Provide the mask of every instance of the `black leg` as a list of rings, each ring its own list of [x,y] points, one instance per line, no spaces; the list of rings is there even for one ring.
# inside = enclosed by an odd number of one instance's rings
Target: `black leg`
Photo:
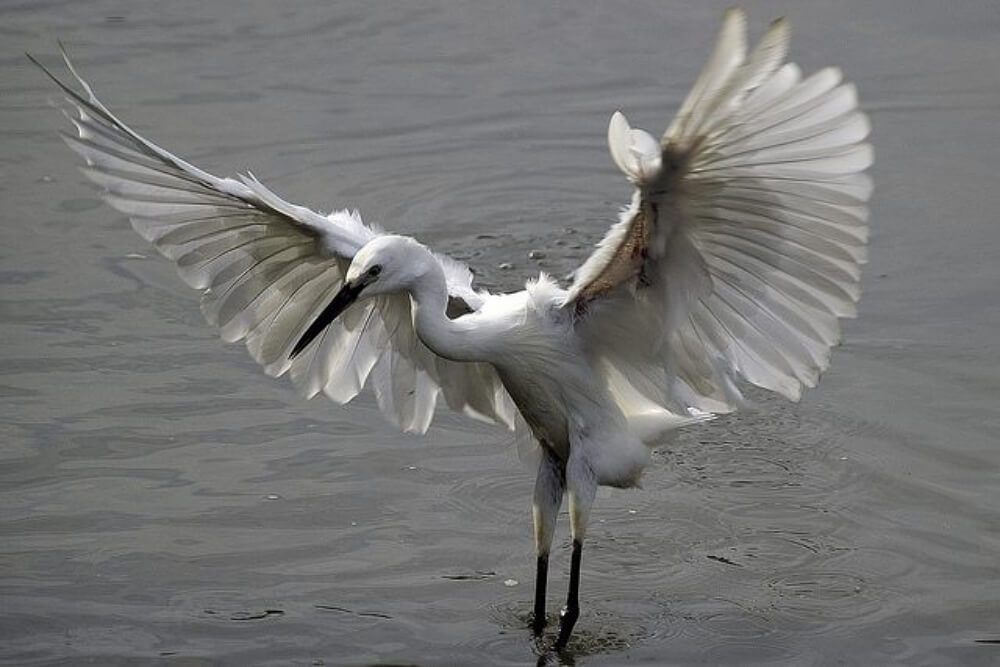
[[[546,596],[549,555],[553,538],[558,511],[562,501],[565,485],[565,474],[563,465],[556,455],[542,442],[545,455],[540,462],[533,498],[533,518],[535,547],[537,556],[536,582],[534,604],[534,615],[532,627],[535,637],[540,636],[546,624]]]
[[[582,545],[582,541],[574,539],[572,552],[569,590],[566,605],[561,614],[559,635],[555,647],[557,651],[561,651],[565,648],[579,615],[579,605],[578,601]]]
[[[540,554],[537,559],[536,580],[534,606],[533,633],[536,637],[540,636],[546,624],[545,612],[546,604],[546,595],[548,560],[548,554]]]

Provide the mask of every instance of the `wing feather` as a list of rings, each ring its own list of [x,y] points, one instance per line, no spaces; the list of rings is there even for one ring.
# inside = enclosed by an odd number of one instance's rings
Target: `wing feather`
[[[743,401],[736,381],[741,378],[797,401],[803,388],[814,386],[829,362],[830,349],[840,341],[839,318],[855,316],[862,264],[867,260],[869,178],[864,172],[874,161],[871,146],[864,142],[871,129],[867,117],[857,109],[857,92],[837,68],[825,68],[804,79],[797,65],[784,63],[789,29],[784,19],[773,22],[756,48],[746,56],[743,12],[729,9],[711,58],[663,137],[659,153],[652,152],[619,112],[608,127],[612,158],[637,188],[631,205],[577,273],[566,304],[576,309],[578,330],[590,350],[614,370],[609,386],[628,384],[622,396],[632,391],[676,411],[729,411]]]
[[[677,113],[674,121],[664,135],[667,140],[684,135],[703,120],[706,111],[711,105],[719,91],[730,79],[733,73],[745,58],[746,48],[745,26],[746,18],[743,10],[733,7],[725,12],[722,25],[718,34],[715,48]]]
[[[67,85],[29,56],[63,91],[71,107],[64,111],[77,133],[61,133],[68,146],[85,159],[84,175],[102,189],[104,199],[114,208],[130,217],[134,229],[177,266],[179,274],[191,287],[202,291],[201,309],[208,323],[218,327],[225,341],[244,340],[252,357],[272,376],[288,375],[296,389],[309,398],[322,391],[339,404],[352,400],[372,378],[377,402],[388,418],[406,431],[425,432],[432,420],[438,395],[443,393],[451,407],[512,427],[514,409],[492,365],[454,362],[437,357],[415,336],[408,297],[381,297],[353,305],[296,359],[288,359],[291,349],[341,285],[354,253],[379,233],[365,225],[356,213],[341,210],[326,216],[284,200],[249,173],[236,179],[217,177],[194,166],[139,135],[108,110],[63,52],[64,61],[82,93]],[[438,254],[449,289],[451,312],[468,313],[481,306],[485,297],[472,288],[472,274],[465,265]]]

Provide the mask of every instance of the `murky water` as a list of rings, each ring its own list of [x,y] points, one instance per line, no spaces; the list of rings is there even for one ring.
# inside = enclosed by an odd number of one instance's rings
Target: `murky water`
[[[722,3],[507,3],[23,2],[0,5],[0,192],[0,341],[0,661],[12,664],[145,662],[162,658],[178,664],[533,663],[537,653],[526,628],[534,566],[528,513],[533,474],[523,469],[506,434],[442,411],[427,438],[401,436],[383,422],[369,396],[347,408],[298,398],[286,382],[266,379],[239,346],[226,346],[201,320],[195,295],[86,185],[54,131],[65,126],[46,102],[54,90],[23,58],[24,49],[49,57],[61,37],[111,107],[155,140],[218,173],[250,168],[287,198],[317,207],[348,206],[470,262],[487,285],[511,288],[540,268],[561,276],[573,268],[629,195],[603,145],[607,118],[619,106],[640,126],[661,129],[700,66],[721,13]],[[599,497],[583,562],[583,612],[569,656],[581,664],[996,664],[1000,659],[1000,234],[996,160],[1000,152],[1000,12],[989,2],[898,2],[748,2],[754,34],[784,10],[794,23],[792,56],[808,69],[836,62],[857,82],[873,122],[877,156],[872,248],[861,309],[821,386],[796,406],[761,396],[758,409],[685,432],[658,453],[642,490]],[[551,610],[566,586],[566,542],[553,563]]]

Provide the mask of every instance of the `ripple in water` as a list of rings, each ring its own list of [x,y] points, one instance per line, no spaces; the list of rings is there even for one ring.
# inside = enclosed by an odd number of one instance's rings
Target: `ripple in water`
[[[606,655],[624,651],[634,644],[651,636],[641,626],[635,625],[627,629],[621,624],[621,619],[611,610],[592,609],[582,611],[587,617],[586,624],[582,615],[565,650],[558,656],[553,654],[552,649],[558,634],[560,606],[553,605],[547,616],[547,626],[541,637],[535,639],[530,628],[533,618],[530,602],[506,602],[489,606],[490,617],[502,630],[503,634],[520,634],[539,658],[539,664],[574,664],[575,659],[595,655]]]

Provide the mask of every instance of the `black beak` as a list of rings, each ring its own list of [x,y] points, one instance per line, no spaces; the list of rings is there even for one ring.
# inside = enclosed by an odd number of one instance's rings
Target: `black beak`
[[[318,335],[358,298],[367,283],[361,282],[355,285],[346,281],[333,299],[323,310],[312,324],[307,329],[292,349],[289,355],[289,359],[293,359],[315,339]]]

